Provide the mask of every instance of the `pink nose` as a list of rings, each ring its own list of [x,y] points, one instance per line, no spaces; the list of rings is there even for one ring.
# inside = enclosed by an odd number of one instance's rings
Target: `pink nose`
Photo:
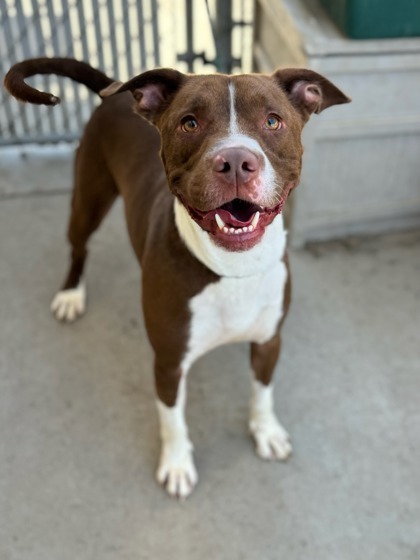
[[[257,156],[252,152],[245,148],[226,148],[218,152],[214,158],[213,163],[213,171],[224,180],[229,183],[234,183],[238,185],[242,185],[253,179],[258,175],[260,168],[260,163]]]

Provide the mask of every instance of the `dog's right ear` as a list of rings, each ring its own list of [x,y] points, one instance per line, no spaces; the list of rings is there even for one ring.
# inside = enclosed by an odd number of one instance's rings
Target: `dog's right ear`
[[[158,117],[171,102],[176,93],[187,79],[187,76],[173,69],[158,69],[145,72],[124,83],[120,82],[115,82],[100,92],[101,97],[106,97],[126,91],[130,91],[136,101],[135,110],[142,116],[154,123]]]

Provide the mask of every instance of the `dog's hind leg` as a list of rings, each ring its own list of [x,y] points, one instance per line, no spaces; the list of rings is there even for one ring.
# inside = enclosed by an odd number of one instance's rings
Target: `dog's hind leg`
[[[273,338],[263,344],[251,343],[251,362],[255,377],[253,381],[249,428],[255,440],[257,453],[261,458],[271,460],[285,460],[291,453],[292,449],[288,434],[279,422],[274,411],[272,378],[275,366],[280,352],[281,344],[280,334],[276,334]]]
[[[101,165],[101,158],[86,157],[80,150],[76,157],[75,174],[75,187],[72,199],[70,219],[68,229],[68,238],[71,247],[70,266],[64,284],[51,303],[51,310],[58,320],[72,322],[85,312],[86,304],[86,290],[83,278],[83,273],[87,255],[87,243],[92,233],[97,229],[118,195],[113,179],[105,164]]]

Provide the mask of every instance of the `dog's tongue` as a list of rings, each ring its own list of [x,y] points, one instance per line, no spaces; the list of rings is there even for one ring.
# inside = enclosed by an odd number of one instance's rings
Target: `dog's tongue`
[[[209,229],[210,225],[215,222],[215,215],[218,214],[223,221],[227,226],[236,227],[243,227],[247,226],[251,224],[254,213],[247,219],[239,219],[241,218],[245,218],[245,216],[237,217],[232,214],[232,213],[225,209],[219,208],[202,214],[201,219],[202,226],[206,228],[206,225]]]
[[[201,211],[196,209],[188,208],[194,215],[195,219],[199,221],[201,226],[205,229],[210,230],[216,219],[216,213],[227,226],[234,227],[245,227],[250,225],[254,216],[257,211],[261,211],[261,208],[251,203],[237,199],[225,204],[219,208],[208,211]]]

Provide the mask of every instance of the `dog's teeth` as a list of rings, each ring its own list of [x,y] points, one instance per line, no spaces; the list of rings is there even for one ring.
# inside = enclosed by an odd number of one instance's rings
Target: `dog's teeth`
[[[221,231],[223,231],[223,229],[225,226],[225,224],[221,217],[216,213],[215,215],[215,219],[218,226]]]
[[[233,235],[237,235],[249,232],[252,232],[254,228],[253,229],[252,223],[250,226],[246,226],[242,228],[226,227],[228,226],[224,225],[222,230],[225,234]],[[221,226],[218,223],[219,227]]]
[[[258,223],[260,215],[259,211],[258,210],[255,214],[251,223],[251,227],[252,225],[253,229],[255,229]]]

